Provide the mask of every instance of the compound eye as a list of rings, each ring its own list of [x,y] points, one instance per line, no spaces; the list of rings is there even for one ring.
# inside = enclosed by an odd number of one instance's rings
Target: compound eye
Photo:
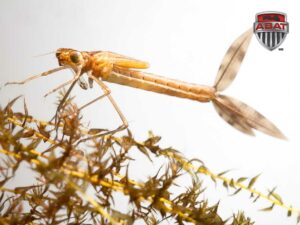
[[[81,56],[79,52],[73,52],[70,54],[70,58],[72,62],[76,64],[80,62]]]

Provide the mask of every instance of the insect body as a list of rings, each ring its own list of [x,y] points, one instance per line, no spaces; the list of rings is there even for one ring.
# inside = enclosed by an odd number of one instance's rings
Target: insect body
[[[224,57],[220,67],[213,87],[189,83],[156,75],[138,70],[148,68],[148,63],[111,52],[103,51],[96,51],[92,52],[82,51],[77,51],[72,49],[62,48],[58,49],[56,54],[60,67],[29,78],[21,82],[11,82],[7,84],[22,84],[37,77],[44,76],[62,69],[69,68],[74,71],[75,75],[73,79],[52,90],[51,93],[68,84],[72,83],[69,92],[77,81],[84,90],[88,86],[81,76],[86,73],[89,80],[89,86],[92,87],[94,80],[104,91],[104,95],[86,104],[84,107],[101,98],[107,96],[115,108],[122,120],[124,124],[116,130],[124,129],[127,125],[127,121],[111,96],[110,91],[103,81],[105,81],[145,90],[177,97],[185,98],[202,102],[212,102],[220,116],[231,125],[241,131],[250,135],[254,135],[252,128],[256,129],[272,136],[279,138],[285,138],[278,128],[262,115],[252,108],[244,103],[231,97],[219,94],[226,89],[234,79],[245,55],[252,36],[252,28],[235,40],[228,50]]]

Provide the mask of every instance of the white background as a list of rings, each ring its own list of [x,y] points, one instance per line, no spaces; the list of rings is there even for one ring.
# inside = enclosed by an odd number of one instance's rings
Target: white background
[[[205,104],[110,84],[113,95],[129,122],[131,130],[136,138],[141,140],[145,138],[149,129],[163,137],[162,145],[166,147],[171,146],[179,150],[188,158],[198,158],[204,161],[211,170],[218,172],[228,169],[233,169],[232,176],[252,176],[263,173],[256,187],[262,191],[277,186],[277,191],[286,203],[300,209],[299,147],[300,143],[299,122],[300,108],[298,99],[300,22],[298,1],[274,1],[262,0],[244,1],[154,0],[150,1],[140,0],[60,1],[56,0],[48,1],[31,0],[7,1],[1,0],[0,5],[0,86],[8,81],[21,80],[29,76],[57,67],[57,63],[54,54],[41,57],[32,56],[53,51],[62,46],[82,50],[108,50],[150,62],[151,66],[148,71],[173,78],[206,85],[213,84],[220,62],[230,44],[243,32],[253,25],[255,13],[268,10],[286,12],[290,23],[290,32],[282,46],[284,51],[275,50],[271,52],[262,47],[254,36],[235,82],[224,92],[241,100],[252,106],[276,124],[288,138],[288,141],[278,140],[260,133],[255,137],[249,137],[230,127],[219,117],[210,103]],[[44,100],[43,95],[49,90],[72,77],[71,71],[62,71],[45,78],[33,81],[23,86],[11,86],[0,89],[0,102],[2,106],[19,94],[25,95],[30,112],[37,118],[48,120],[55,112],[55,94]],[[221,184],[216,187],[206,178],[209,188],[205,195],[213,203],[221,198],[220,213],[225,218],[240,209],[245,211],[258,224],[286,225],[295,224],[295,219],[286,219],[286,211],[278,207],[269,213],[258,212],[260,208],[266,207],[270,204],[264,200],[252,205],[247,192],[234,197],[228,197]],[[85,112],[86,121],[90,121],[94,127],[116,127],[121,123],[107,100],[89,107]],[[100,89],[86,92],[77,87],[73,94],[77,95],[78,102],[83,103],[96,96]],[[148,168],[140,164],[139,171],[140,177],[147,175]]]

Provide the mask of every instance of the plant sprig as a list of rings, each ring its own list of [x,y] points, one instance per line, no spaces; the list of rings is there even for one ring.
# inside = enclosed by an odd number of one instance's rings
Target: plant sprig
[[[208,170],[200,160],[186,160],[177,150],[159,147],[160,137],[150,133],[148,138],[144,141],[136,141],[129,130],[124,134],[99,135],[107,129],[96,129],[88,130],[84,128],[81,122],[82,117],[72,97],[67,100],[58,116],[58,123],[40,121],[29,115],[27,107],[24,101],[24,113],[14,112],[12,108],[16,98],[3,109],[0,108],[0,151],[2,155],[0,189],[2,193],[0,197],[0,224],[59,224],[63,223],[74,224],[92,223],[97,224],[132,224],[138,220],[143,220],[147,224],[158,224],[166,220],[172,223],[183,224],[188,223],[210,225],[250,225],[254,223],[241,212],[235,213],[230,219],[222,219],[218,213],[218,204],[210,204],[203,196],[204,189],[200,175],[204,174],[209,176],[214,180],[220,180],[228,188],[233,188],[237,194],[241,190],[250,191],[254,196],[264,198],[274,205],[285,206],[281,198],[273,188],[266,196],[254,189],[254,184],[257,178],[252,178],[246,186],[244,177],[236,180],[226,178],[223,173],[215,174]],[[136,182],[128,170],[134,162],[131,152],[138,150],[145,156],[144,160],[154,162],[156,158],[167,158],[168,162],[162,165],[160,171],[154,171],[154,175],[145,178],[143,182]],[[20,164],[29,164],[36,181],[33,185],[10,188],[5,187],[14,176],[23,173]],[[172,193],[172,188],[179,185],[177,179],[183,176],[190,177],[190,184],[177,193]],[[117,200],[115,196],[117,192],[127,197],[129,206],[126,210],[118,208]],[[97,134],[97,138],[82,142],[85,138]],[[289,207],[289,215],[299,212]],[[196,167],[193,162],[200,162],[200,166]]]

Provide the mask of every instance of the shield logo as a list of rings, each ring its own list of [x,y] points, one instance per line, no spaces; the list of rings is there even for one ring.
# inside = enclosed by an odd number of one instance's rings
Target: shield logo
[[[289,31],[289,25],[287,21],[287,17],[285,13],[279,12],[262,12],[256,14],[256,20],[254,24],[254,32],[259,42],[266,48],[270,50],[274,50],[275,49],[281,45],[285,39]]]

